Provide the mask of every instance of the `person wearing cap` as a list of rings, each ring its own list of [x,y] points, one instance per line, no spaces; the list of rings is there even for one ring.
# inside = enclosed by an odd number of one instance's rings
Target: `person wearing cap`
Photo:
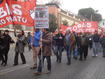
[[[4,57],[4,62],[1,64],[5,66],[7,65],[8,57],[8,53],[10,49],[10,44],[13,43],[14,43],[14,42],[9,34],[9,31],[7,30],[6,29],[3,35],[4,37],[4,46],[5,44],[4,48],[5,46],[3,55]]]

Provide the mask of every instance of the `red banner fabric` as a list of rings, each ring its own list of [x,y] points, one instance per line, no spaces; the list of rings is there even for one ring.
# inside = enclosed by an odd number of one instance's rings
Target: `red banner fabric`
[[[35,17],[33,16],[35,16],[35,12],[36,0],[18,0],[16,1],[12,0],[8,0],[9,8],[10,6],[10,10],[12,13],[12,17],[14,25],[15,24],[19,24],[29,26],[34,26],[34,21]]]
[[[71,27],[69,26],[61,25],[60,30],[61,30],[63,34],[65,34],[68,27]]]
[[[84,22],[80,22],[80,23],[75,25],[71,27],[69,27],[67,28],[74,32],[78,32],[87,33],[87,32],[90,33],[94,33],[97,29],[98,31],[98,22],[94,22],[93,20],[93,22],[83,21]]]
[[[4,1],[0,4],[0,27],[2,27],[6,26],[10,24],[12,24],[12,17],[11,19],[9,8],[7,2],[6,4],[6,0],[2,0]]]
[[[5,1],[1,4],[0,5],[0,16],[2,15],[2,17],[0,17],[0,26],[1,27],[14,23],[12,24],[18,24],[28,26],[32,27],[30,26],[34,26],[35,22],[34,24],[35,19],[34,21],[35,17],[34,19],[35,14],[36,0],[16,0],[18,1],[12,0],[7,0],[7,2],[6,4],[6,1],[4,0]],[[8,17],[9,19],[9,23],[8,21],[6,22],[1,24],[1,22],[4,18],[5,20],[6,21],[6,19],[5,18]],[[10,18],[10,14],[11,12],[11,16]],[[6,5],[8,3],[7,7]],[[4,14],[3,12],[4,10]],[[12,18],[12,22],[11,20]],[[8,6],[9,5],[9,8]]]

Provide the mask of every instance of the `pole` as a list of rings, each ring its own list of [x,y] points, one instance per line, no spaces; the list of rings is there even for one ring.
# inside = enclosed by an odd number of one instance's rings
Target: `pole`
[[[41,52],[41,56],[40,57],[42,58],[40,58],[42,69],[42,73],[43,71],[44,64],[42,63],[44,63],[43,58],[43,46],[42,41],[43,37],[42,39],[43,35],[42,28],[41,30],[41,44],[40,42],[41,46],[40,45]]]

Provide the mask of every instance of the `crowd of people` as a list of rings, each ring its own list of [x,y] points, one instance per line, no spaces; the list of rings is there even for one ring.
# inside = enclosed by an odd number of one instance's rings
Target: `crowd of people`
[[[10,48],[10,44],[14,44],[15,43],[15,49],[14,64],[13,64],[14,66],[18,65],[18,55],[20,54],[22,60],[22,64],[26,64],[26,60],[24,54],[25,51],[24,50],[25,46],[28,45],[29,51],[29,53],[31,49],[33,52],[33,67],[32,65],[31,69],[38,69],[36,70],[38,71],[33,74],[40,75],[42,73],[42,69],[44,65],[44,61],[46,58],[47,62],[47,66],[48,72],[46,73],[50,73],[51,71],[51,57],[53,53],[56,57],[56,62],[58,63],[62,63],[62,57],[63,57],[62,53],[65,52],[66,52],[67,58],[67,65],[70,65],[71,63],[71,59],[74,58],[75,60],[86,61],[88,56],[88,50],[91,49],[89,50],[93,49],[92,57],[97,57],[99,52],[98,50],[100,45],[102,46],[103,52],[102,56],[105,57],[105,33],[103,32],[102,34],[98,34],[98,30],[97,32],[96,30],[94,34],[86,33],[82,33],[70,32],[70,30],[67,30],[65,34],[62,33],[62,30],[57,31],[59,32],[53,33],[49,32],[49,29],[45,29],[41,30],[39,29],[35,29],[35,32],[32,34],[29,32],[26,38],[24,31],[21,31],[18,33],[15,32],[14,34],[17,39],[16,42],[14,42],[14,41],[10,35],[9,36],[9,32],[7,29],[3,34],[1,30],[0,33],[0,57],[1,65],[6,66],[7,64],[8,57],[8,53]]]

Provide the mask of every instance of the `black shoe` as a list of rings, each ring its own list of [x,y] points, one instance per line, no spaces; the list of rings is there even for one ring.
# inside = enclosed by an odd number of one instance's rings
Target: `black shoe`
[[[13,64],[13,66],[17,66],[19,64]]]
[[[21,63],[24,64],[26,64],[26,62]]]

